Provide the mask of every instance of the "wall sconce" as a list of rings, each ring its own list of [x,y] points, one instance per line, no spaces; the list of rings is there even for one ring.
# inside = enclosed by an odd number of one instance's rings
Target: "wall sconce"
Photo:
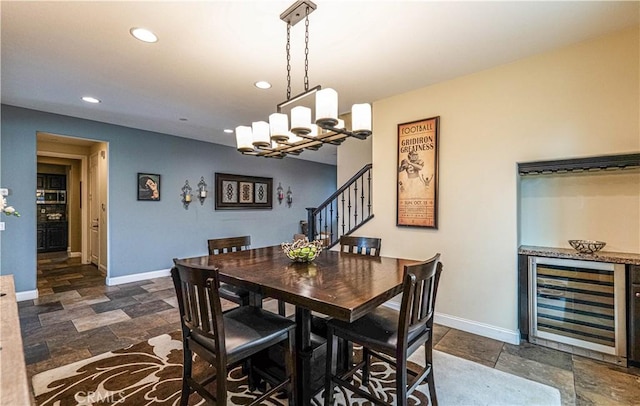
[[[286,198],[288,207],[292,207],[291,206],[293,199],[293,195],[291,190],[289,186],[286,194]]]
[[[187,179],[184,185],[181,189],[182,193],[181,196],[184,208],[187,209],[192,200],[192,197],[191,193],[192,189],[189,184]]]
[[[277,198],[279,202],[279,204],[281,204],[284,198],[284,191],[282,187],[280,181],[279,184],[277,188]]]
[[[206,189],[207,185],[204,180],[204,177],[201,177],[201,179],[197,186],[198,186],[198,197],[200,201],[201,205],[203,205],[208,193]]]

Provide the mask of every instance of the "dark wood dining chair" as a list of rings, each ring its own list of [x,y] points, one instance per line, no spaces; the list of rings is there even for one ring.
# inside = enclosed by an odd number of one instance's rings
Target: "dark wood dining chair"
[[[362,237],[344,235],[340,237],[340,251],[342,252],[353,253],[361,255],[367,255],[376,257],[380,257],[381,242],[381,238],[373,237]],[[325,325],[327,318],[323,318],[315,317],[312,322],[315,330],[324,336],[326,336],[326,325]],[[352,345],[349,343],[348,351],[350,355],[352,351]]]
[[[251,236],[240,236],[238,237],[232,237],[213,239],[208,239],[208,249],[209,255],[214,255],[245,250],[250,249],[251,243]],[[249,304],[250,298],[250,291],[244,288],[234,285],[225,283],[221,283],[220,290],[220,296],[225,299],[234,302],[241,306],[245,306]],[[285,303],[278,300],[278,313],[285,316]]]
[[[407,405],[407,398],[426,377],[432,406],[438,406],[434,383],[432,357],[433,323],[435,300],[442,267],[439,253],[430,259],[417,264],[405,266],[402,296],[400,311],[381,306],[357,320],[351,323],[333,319],[327,323],[327,357],[325,383],[325,406],[332,404],[334,399],[334,384],[347,388],[377,405]],[[396,402],[390,403],[363,389],[368,386],[371,357],[375,357],[396,367]],[[362,345],[362,361],[349,370],[341,374],[337,374],[337,355],[335,350],[338,338],[342,338],[354,343]],[[425,352],[425,367],[419,372],[407,369],[407,358],[423,345]],[[362,386],[357,386],[349,379],[362,368]],[[413,375],[414,379],[409,383],[408,373]]]
[[[361,237],[344,235],[340,237],[340,252],[354,253],[361,255],[368,255],[376,257],[380,257],[381,242],[381,238],[373,237]],[[339,364],[343,366],[350,366],[352,362],[353,344],[347,340],[339,339],[337,351],[340,358]],[[323,337],[327,337],[327,324],[330,318],[319,314],[314,314],[311,320],[311,329],[313,333]]]
[[[182,390],[180,404],[186,406],[191,393],[196,392],[206,400],[207,404],[227,405],[227,375],[229,370],[242,363],[248,362],[249,358],[259,352],[277,345],[284,347],[284,358],[285,378],[282,382],[273,384],[271,388],[250,404],[257,405],[278,392],[287,391],[289,404],[295,404],[295,367],[293,347],[295,323],[285,317],[251,306],[237,307],[223,313],[220,299],[218,271],[194,268],[176,263],[171,272],[176,291],[181,319],[183,350],[183,371]],[[192,374],[193,352],[215,368],[214,372],[208,376],[195,378]],[[254,370],[249,368],[249,386],[255,388]],[[215,394],[206,389],[215,380]]]
[[[234,237],[213,239],[208,239],[208,249],[209,255],[216,255],[229,252],[233,252],[250,249],[251,241],[250,236],[242,236],[238,237]],[[220,296],[225,299],[234,302],[241,306],[245,306],[249,304],[250,291],[241,287],[225,283],[221,283],[220,288]]]
[[[347,252],[378,257],[380,256],[381,242],[381,238],[350,236],[344,235],[340,237],[340,252]]]
[[[208,239],[208,245],[209,255],[215,255],[229,252],[233,252],[245,250],[250,249],[251,243],[251,236],[240,236],[238,237],[232,237],[212,239]]]
[[[368,255],[376,257],[380,257],[381,238],[373,237],[360,237],[344,235],[340,237],[340,251],[343,252],[354,253],[362,255]],[[329,318],[321,315],[315,315],[312,319],[312,331],[326,338],[326,324]],[[349,346],[349,353],[351,350],[351,346]]]

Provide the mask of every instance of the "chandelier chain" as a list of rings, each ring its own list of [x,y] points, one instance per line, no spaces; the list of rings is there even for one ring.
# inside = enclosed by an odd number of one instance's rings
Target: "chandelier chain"
[[[305,30],[305,67],[304,84],[304,88],[307,92],[309,89],[308,66],[309,67],[308,61],[309,47],[309,8],[307,5],[306,9]]]
[[[287,25],[287,40],[286,45],[287,67],[287,100],[290,100],[291,96],[291,79],[290,46],[290,30],[291,26],[288,22]]]

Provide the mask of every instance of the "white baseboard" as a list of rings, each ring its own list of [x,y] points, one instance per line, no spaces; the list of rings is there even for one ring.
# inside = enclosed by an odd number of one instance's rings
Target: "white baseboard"
[[[38,297],[38,291],[37,289],[35,290],[19,292],[16,292],[16,300],[17,302],[35,299],[39,298]]]
[[[111,278],[107,278],[106,283],[108,286],[112,286],[117,285],[134,282],[146,280],[163,277],[170,276],[170,268],[166,269],[124,276]]]
[[[81,257],[81,252],[69,252],[68,255],[70,258]]]
[[[434,318],[434,322],[437,324],[493,339],[512,344],[517,345],[520,343],[520,334],[518,330],[514,331],[474,321],[436,312]],[[401,304],[394,301],[387,301],[384,305],[394,309],[399,310]]]
[[[134,282],[169,276],[170,276],[170,269],[164,269],[160,270],[119,277],[111,278],[106,278],[106,285],[111,286]],[[16,301],[22,301],[29,300],[38,298],[38,290],[31,290],[33,291],[16,292]]]
[[[520,333],[516,330],[510,330],[499,327],[457,317],[444,314],[440,314],[436,311],[434,322],[441,325],[461,330],[515,345],[520,344]]]

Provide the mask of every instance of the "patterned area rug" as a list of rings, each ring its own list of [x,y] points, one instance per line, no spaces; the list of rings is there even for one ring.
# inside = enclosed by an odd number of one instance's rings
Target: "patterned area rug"
[[[180,332],[165,334],[121,350],[110,352],[35,375],[32,380],[37,405],[55,406],[78,405],[179,405],[182,368],[182,346]],[[556,389],[521,378],[443,353],[434,350],[435,377],[439,403],[443,405],[517,405],[560,405],[560,395]],[[228,405],[245,405],[260,395],[249,391],[246,378],[237,367],[228,374],[229,390]],[[383,363],[373,363],[369,389],[390,400],[394,399],[393,381],[396,373]],[[369,404],[361,399],[355,398],[351,392],[341,389],[336,396],[336,404],[349,406]],[[427,385],[423,383],[409,399],[409,405],[429,405]],[[194,361],[194,374],[205,374],[208,367],[202,360]],[[286,400],[275,398],[264,404],[270,406],[286,406]],[[191,395],[189,405],[205,404],[198,395]],[[409,359],[419,363],[424,359],[424,355],[417,352]],[[317,405],[322,405],[322,392],[314,400]]]

